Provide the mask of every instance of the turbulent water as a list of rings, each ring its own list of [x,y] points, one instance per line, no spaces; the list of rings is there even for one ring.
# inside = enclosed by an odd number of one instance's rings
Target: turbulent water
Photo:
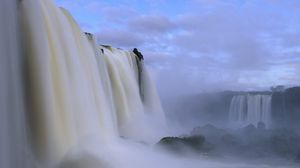
[[[233,97],[231,101],[230,107],[229,118],[230,125],[234,127],[241,127],[245,126],[249,124],[252,124],[256,126],[259,122],[263,122],[267,128],[271,126],[271,95],[253,95],[249,94],[247,95],[238,95]]]

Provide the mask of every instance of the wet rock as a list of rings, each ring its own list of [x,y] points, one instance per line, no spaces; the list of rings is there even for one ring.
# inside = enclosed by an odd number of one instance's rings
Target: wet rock
[[[183,137],[166,137],[161,139],[158,143],[158,145],[168,150],[179,153],[184,153],[187,149],[192,150],[198,152],[206,152],[209,150],[207,145],[205,145],[205,137],[203,136],[197,135],[199,136]]]
[[[140,61],[145,59],[144,58],[144,57],[141,52],[139,52],[137,48],[134,48],[133,51],[134,54],[138,57]]]

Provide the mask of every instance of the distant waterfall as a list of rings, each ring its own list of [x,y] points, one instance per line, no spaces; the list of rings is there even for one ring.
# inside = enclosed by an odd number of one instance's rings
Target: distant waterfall
[[[259,122],[263,122],[266,126],[267,128],[270,127],[271,123],[271,95],[255,95],[249,94],[247,95],[238,95],[233,97],[231,101],[229,115],[229,121],[231,126],[236,127],[241,127],[245,126],[249,124],[254,124],[256,127]]]

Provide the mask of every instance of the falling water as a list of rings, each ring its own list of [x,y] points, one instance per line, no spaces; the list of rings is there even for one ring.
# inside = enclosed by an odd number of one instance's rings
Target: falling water
[[[23,89],[22,88],[21,74],[23,66],[22,62],[23,58],[20,53],[19,34],[18,30],[17,5],[17,0],[8,0],[0,2],[0,57],[0,129],[0,168],[24,168],[29,167],[30,157],[30,151],[27,143],[26,128],[24,113]]]
[[[58,164],[62,160],[79,148],[84,148],[88,144],[102,144],[97,146],[99,151],[116,141],[121,137],[147,142],[158,139],[159,135],[155,135],[155,127],[163,130],[164,119],[158,97],[148,75],[147,69],[134,53],[107,46],[97,46],[93,35],[84,33],[66,10],[56,7],[51,0],[27,0],[20,3],[22,28],[26,67],[26,84],[29,95],[26,97],[29,105],[28,112],[33,148],[39,164],[46,165]]]
[[[231,101],[229,115],[229,121],[231,126],[236,127],[241,127],[245,126],[249,124],[257,125],[259,122],[263,122],[266,126],[267,128],[270,127],[271,123],[271,95],[255,95],[250,94],[246,95],[238,95],[233,97]]]
[[[173,156],[155,152],[149,149],[145,142],[149,144],[157,141],[165,132],[165,118],[154,85],[143,62],[135,53],[107,46],[97,46],[93,35],[84,33],[66,10],[56,7],[52,0],[1,0],[0,5],[0,60],[0,150],[0,168],[43,168],[48,167],[65,168],[136,167],[197,167],[201,166],[214,167],[221,167],[221,164],[199,159],[174,158]],[[267,95],[234,96],[231,104],[230,117],[232,122],[255,123],[262,121],[268,125],[270,121],[270,103],[271,97]],[[246,167],[237,165],[233,167]]]

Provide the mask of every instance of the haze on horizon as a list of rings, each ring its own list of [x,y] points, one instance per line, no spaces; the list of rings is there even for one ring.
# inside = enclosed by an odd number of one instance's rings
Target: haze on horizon
[[[297,85],[300,80],[298,67],[300,60],[297,56],[299,51],[298,11],[299,3],[295,1],[283,2],[276,0],[243,0],[173,0],[127,0],[2,0],[0,7],[1,30],[0,35],[1,74],[0,90],[0,168],[7,168],[101,168],[154,168],[197,168],[201,167],[214,168],[298,168],[300,163],[300,86],[284,89],[280,87],[272,88],[272,92],[261,91],[275,85]],[[156,79],[160,97],[149,73],[149,68]],[[246,92],[234,91],[219,92],[223,90],[242,90]],[[59,9],[54,2],[68,9]],[[144,55],[135,50],[131,52],[132,48],[138,48]]]
[[[296,85],[300,83],[300,38],[300,11],[300,2],[296,0],[285,1],[273,0],[256,0],[252,1],[240,0],[190,0],[186,1],[176,0],[105,0],[56,0],[57,4],[69,10],[84,30],[95,34],[99,43],[129,49],[136,47],[142,51],[146,58],[146,64],[151,67],[152,71],[156,78],[160,92],[196,92],[227,89],[236,90],[266,89],[274,85]]]

